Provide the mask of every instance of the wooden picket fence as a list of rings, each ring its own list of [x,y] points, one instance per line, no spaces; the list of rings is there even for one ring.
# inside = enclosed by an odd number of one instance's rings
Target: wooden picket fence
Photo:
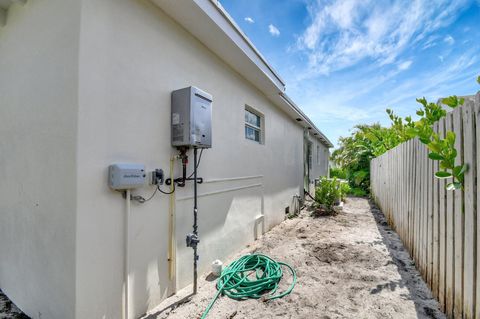
[[[447,129],[456,132],[457,165],[466,163],[469,169],[465,174],[465,186],[463,191],[446,191],[445,186],[451,179],[441,180],[434,177],[434,172],[438,171],[438,161],[427,159],[428,149],[416,139],[404,143],[371,161],[371,188],[373,197],[385,215],[391,227],[396,230],[414,260],[418,269],[449,318],[480,318],[480,247],[477,243],[480,238],[480,218],[477,220],[477,205],[480,201],[480,190],[476,190],[480,164],[480,154],[477,147],[480,143],[480,115],[480,91],[473,100],[467,100],[464,105],[448,113],[446,117],[435,124],[434,128],[443,137]]]

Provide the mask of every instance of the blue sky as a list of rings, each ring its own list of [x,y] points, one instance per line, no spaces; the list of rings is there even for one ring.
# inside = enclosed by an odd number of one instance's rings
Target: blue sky
[[[480,73],[480,0],[414,0],[398,1],[353,0],[335,1],[313,0],[220,0],[222,5],[287,83],[287,92],[324,133],[336,144],[338,137],[348,135],[351,128],[356,124],[378,122],[389,125],[385,110],[388,106],[402,116],[413,115],[418,107],[415,98],[424,96],[433,101],[440,97],[454,94],[463,95],[476,93],[480,88],[475,79]]]

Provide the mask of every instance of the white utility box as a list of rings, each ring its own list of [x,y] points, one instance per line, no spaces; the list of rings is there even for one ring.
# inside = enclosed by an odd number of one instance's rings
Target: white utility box
[[[118,190],[124,190],[138,188],[144,186],[146,182],[146,178],[145,165],[141,164],[127,163],[122,163],[118,164],[113,164],[109,166],[109,185],[111,189]]]

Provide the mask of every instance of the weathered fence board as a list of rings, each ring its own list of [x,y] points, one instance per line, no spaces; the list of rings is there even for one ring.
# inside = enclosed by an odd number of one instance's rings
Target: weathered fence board
[[[455,191],[453,194],[453,202],[454,208],[453,213],[454,223],[453,221],[454,229],[454,265],[453,269],[454,273],[454,289],[453,293],[454,301],[454,316],[459,319],[463,314],[463,248],[464,224],[463,203],[463,192],[459,191]],[[458,111],[452,113],[452,129],[456,135],[455,146],[458,152],[459,156],[456,157],[455,165],[463,165],[463,134],[462,109],[458,109]]]
[[[447,219],[446,212],[446,197],[445,182],[443,179],[438,181],[439,185],[439,190],[440,198],[439,203],[440,211],[439,209],[440,227],[440,269],[439,292],[439,300],[441,307],[444,312],[446,311],[446,250],[446,244],[447,240],[446,231],[446,223]],[[439,122],[439,135],[444,138],[445,128],[445,119],[441,119]]]
[[[473,103],[469,102],[463,108],[463,146],[464,162],[469,164],[469,168],[465,175],[464,205],[465,209],[464,220],[465,229],[464,230],[464,236],[465,242],[463,259],[464,263],[463,267],[464,271],[463,302],[463,310],[466,318],[471,318],[474,313],[475,297],[475,270],[476,236],[476,204],[475,200],[476,188],[476,183],[475,179],[477,170],[475,157],[476,151],[475,126],[474,109]]]
[[[451,317],[453,316],[454,294],[454,267],[455,263],[454,256],[454,195],[451,191],[446,193],[447,200],[446,219],[447,217],[446,224],[447,239],[446,264],[446,314]],[[452,113],[448,113],[446,117],[446,131],[452,131],[453,121]]]
[[[480,318],[480,246],[477,242],[480,238],[480,220],[477,216],[480,193],[476,183],[479,178],[480,153],[476,147],[480,138],[480,93],[472,100],[467,100],[464,105],[448,113],[446,117],[434,125],[434,130],[443,138],[448,130],[456,133],[455,147],[458,153],[455,165],[467,164],[469,170],[465,172],[464,190],[447,191],[446,186],[452,179],[436,179],[433,174],[440,169],[438,161],[428,160],[428,149],[417,139],[410,140],[371,161],[371,185],[373,197],[384,213],[389,223],[398,233],[414,260],[418,269],[431,289],[434,296],[439,300],[442,310],[451,318]]]
[[[438,180],[433,177],[432,211],[433,230],[432,261],[432,282],[431,286],[432,292],[435,298],[439,299],[439,282],[440,260],[440,235],[439,202],[439,187]],[[432,174],[438,170],[438,161],[432,161],[433,165]],[[434,126],[434,131],[438,133],[438,122]]]

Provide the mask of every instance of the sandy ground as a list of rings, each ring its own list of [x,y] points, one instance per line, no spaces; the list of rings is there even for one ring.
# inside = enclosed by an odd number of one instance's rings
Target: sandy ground
[[[304,209],[300,216],[287,220],[270,231],[261,238],[227,260],[228,263],[246,253],[257,252],[266,254],[277,260],[286,262],[294,266],[297,272],[298,281],[292,293],[284,298],[265,302],[257,300],[234,301],[225,296],[219,298],[207,317],[212,319],[271,318],[418,318],[445,318],[419,274],[396,233],[389,228],[382,214],[365,199],[357,198],[348,198],[343,212],[336,216],[322,217],[312,217],[309,209]],[[168,299],[144,317],[144,319],[195,319],[200,317],[215,292],[215,279],[210,275],[206,274],[199,279],[199,293],[192,297],[187,296],[192,288],[188,287],[175,296]],[[23,319],[28,317],[22,314],[0,291],[0,319]],[[285,275],[279,288],[284,289],[288,287],[292,279],[285,269]]]
[[[0,290],[0,319],[28,319],[29,317],[23,314]]]
[[[359,198],[348,198],[342,213],[336,216],[322,217],[312,217],[308,209],[302,211],[299,217],[287,220],[273,229],[241,252],[231,257],[228,262],[246,253],[255,252],[266,254],[277,260],[286,262],[294,266],[297,272],[298,281],[292,293],[284,298],[265,302],[254,300],[236,301],[224,296],[218,299],[207,317],[213,319],[270,318],[445,318],[422,279],[396,233],[389,228],[382,214],[365,199]],[[200,277],[198,294],[190,298],[184,298],[192,288],[188,287],[177,295],[164,301],[161,305],[145,316],[144,319],[158,319],[162,318],[175,319],[199,318],[215,292],[215,282],[210,275]],[[292,278],[285,274],[280,288],[288,287]]]

